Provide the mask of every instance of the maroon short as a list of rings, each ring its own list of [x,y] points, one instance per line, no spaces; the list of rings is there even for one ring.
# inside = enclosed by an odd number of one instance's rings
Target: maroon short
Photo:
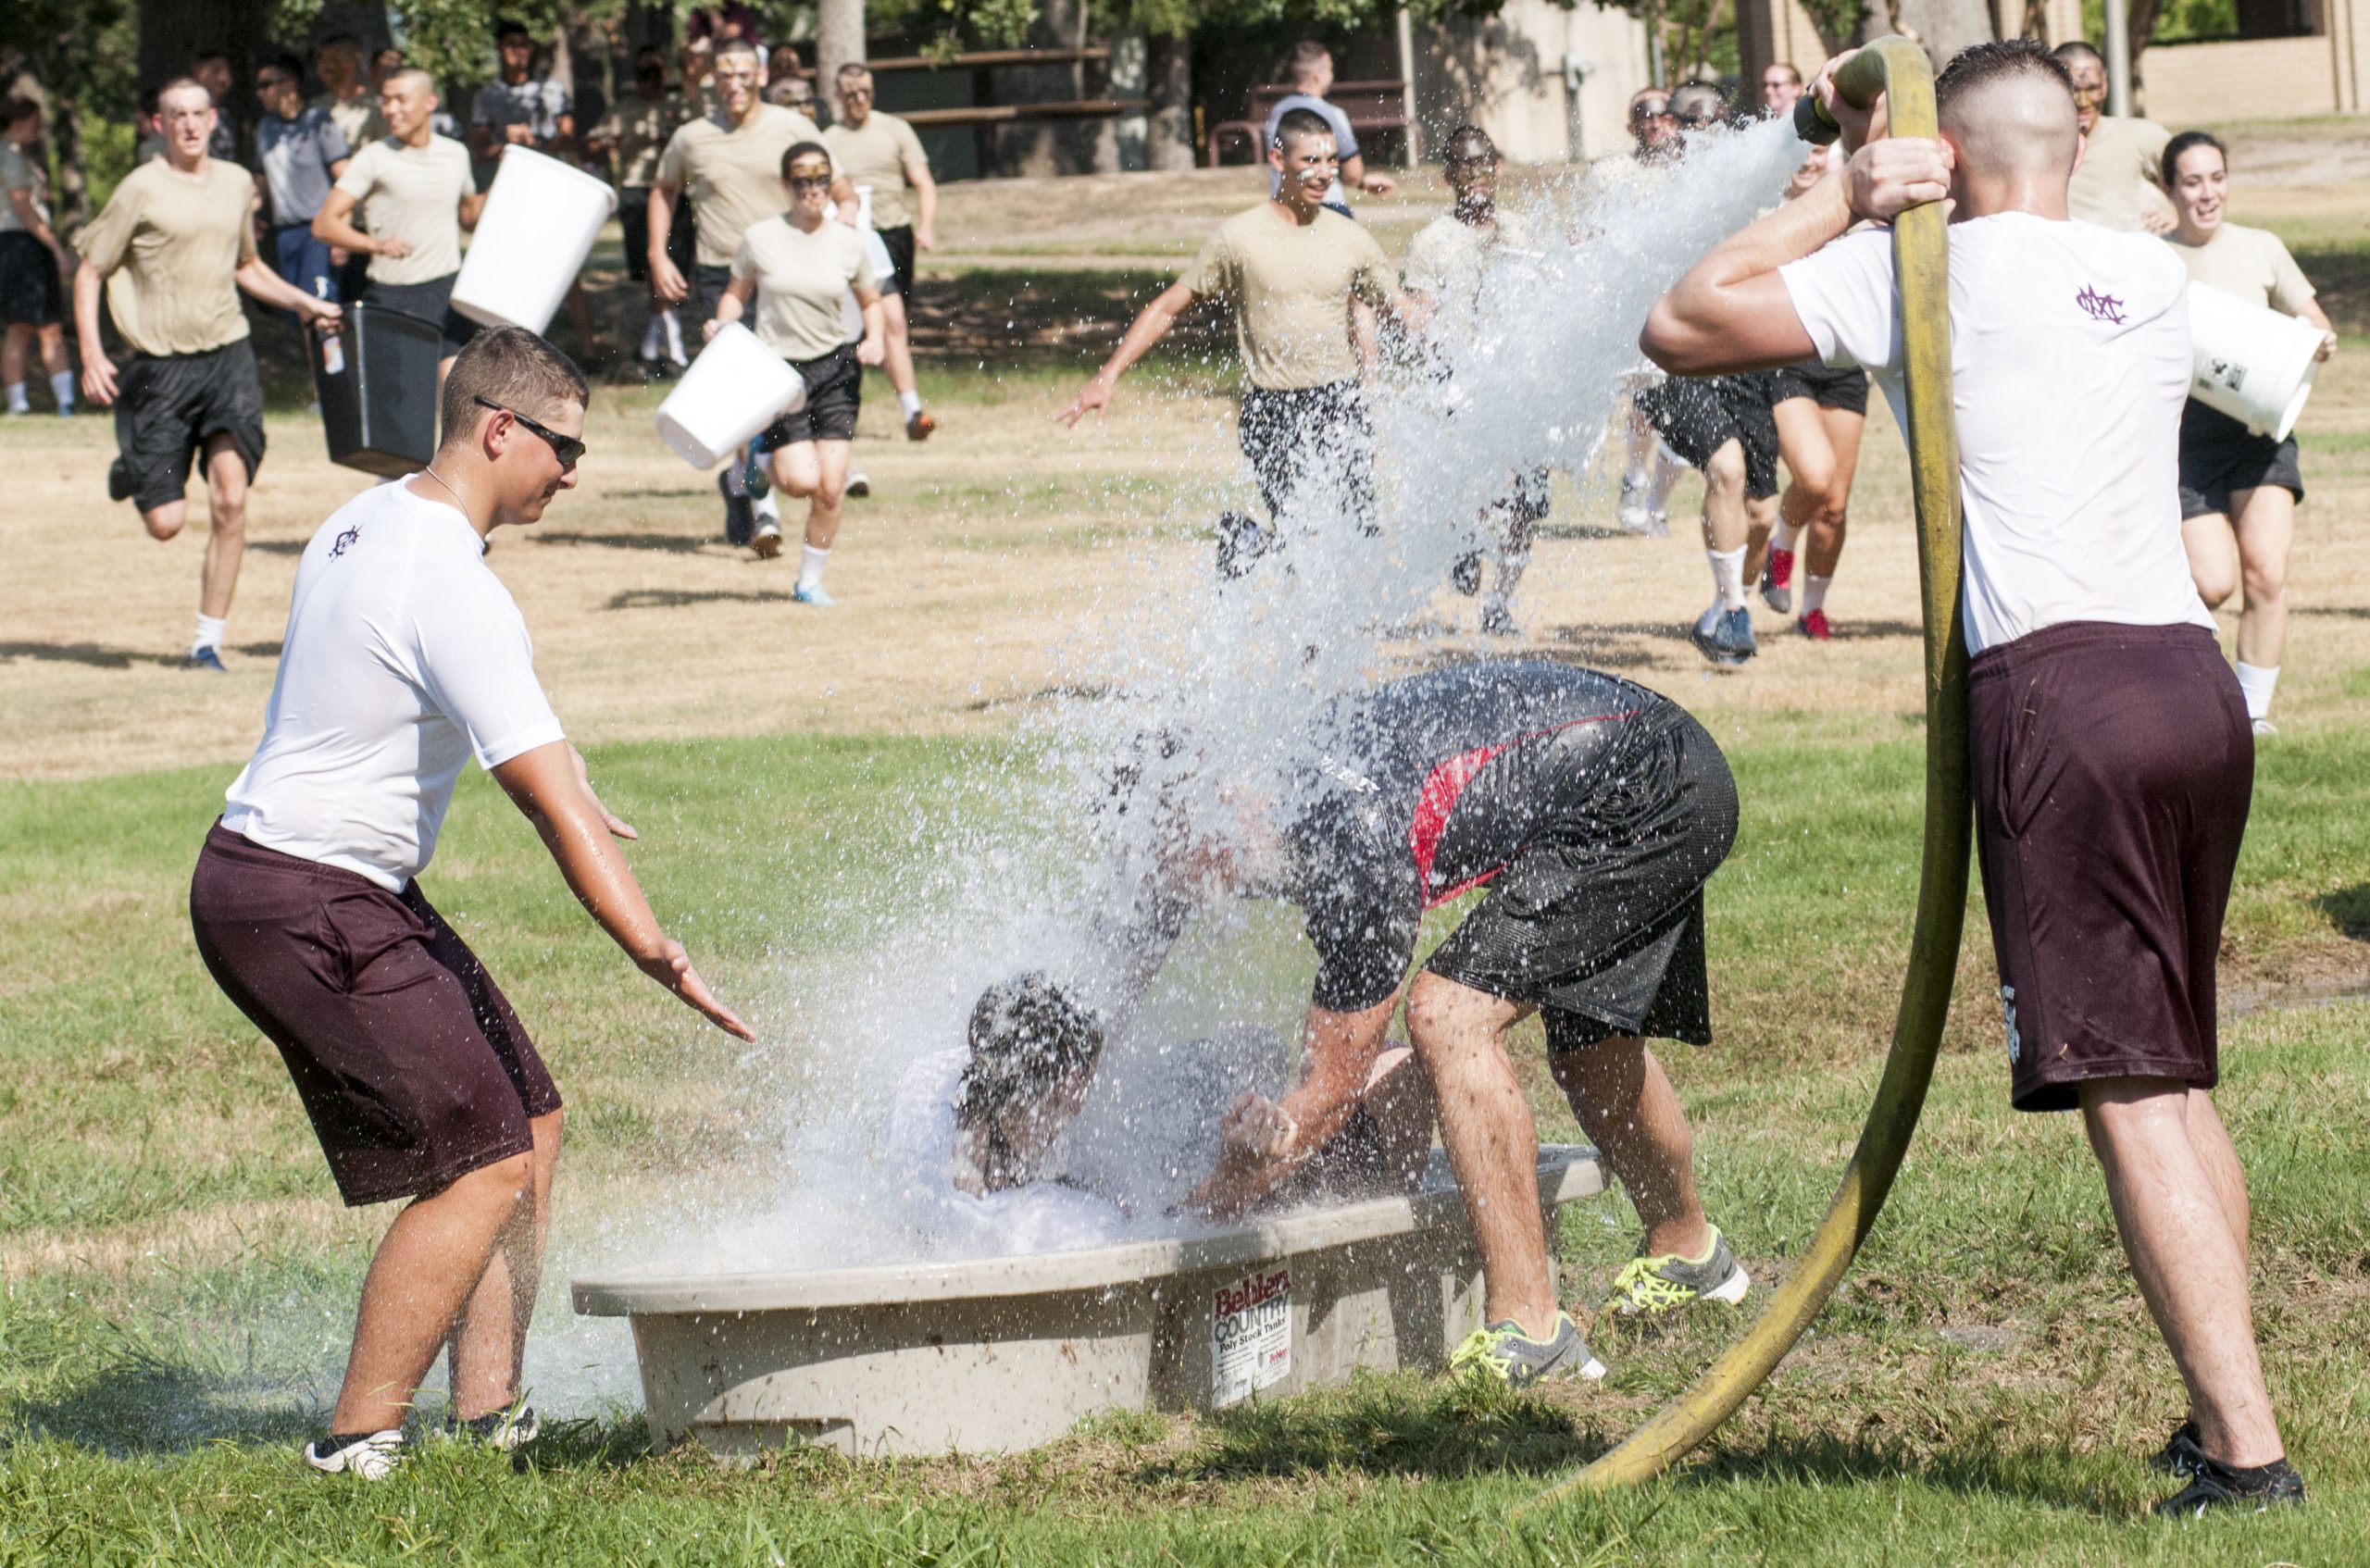
[[[2119,1077],[2164,1077],[2208,1089],[2217,1081],[2215,969],[2223,919],[2251,804],[2254,744],[2240,690],[2211,631],[2196,626],[2143,627],[2082,622],[2059,624],[1984,652],[1971,666],[1970,741],[1978,855],[1999,967],[2015,1108],[2031,1111],[2074,1109],[2079,1082]]]
[[[562,1099],[514,1012],[477,958],[412,884],[397,895],[357,874],[261,847],[217,824],[210,831],[193,876],[190,905],[198,951],[222,990],[281,1051],[345,1202],[356,1206],[433,1192],[469,1172],[531,1149],[530,1119],[560,1109]]]

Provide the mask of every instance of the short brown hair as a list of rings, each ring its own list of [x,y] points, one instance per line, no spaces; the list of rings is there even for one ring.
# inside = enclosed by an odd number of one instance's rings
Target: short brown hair
[[[792,164],[803,158],[818,157],[823,161],[827,173],[836,173],[836,166],[827,146],[816,141],[806,140],[791,144],[782,155],[780,165],[780,176],[785,181],[790,179]]]
[[[28,118],[38,118],[42,112],[39,105],[26,97],[11,95],[0,104],[0,126],[13,126]]]
[[[460,351],[448,375],[439,402],[443,446],[468,439],[479,429],[480,399],[539,420],[550,418],[570,401],[582,406],[588,399],[589,383],[573,360],[534,332],[512,325],[483,330]]]
[[[1952,56],[1935,79],[1934,89],[1938,114],[1947,118],[1952,104],[1965,93],[1991,82],[2020,76],[2037,76],[2052,81],[2071,97],[2072,88],[2066,59],[2077,46],[2068,44],[2051,52],[2036,40],[2019,38],[1985,43],[1967,47]],[[2079,49],[2096,58],[2095,52],[2081,44]]]
[[[1294,45],[1287,60],[1286,72],[1288,79],[1297,81],[1300,78],[1314,69],[1319,61],[1330,61],[1332,52],[1327,44],[1315,40],[1303,40]]]

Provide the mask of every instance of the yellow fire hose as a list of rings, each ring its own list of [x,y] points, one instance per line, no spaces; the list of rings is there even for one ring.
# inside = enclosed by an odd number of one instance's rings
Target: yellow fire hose
[[[1922,583],[1927,728],[1926,815],[1919,897],[1908,965],[1890,1054],[1860,1140],[1825,1217],[1794,1272],[1747,1332],[1679,1396],[1615,1450],[1520,1507],[1517,1515],[1581,1492],[1602,1491],[1647,1480],[1702,1442],[1771,1374],[1825,1305],[1877,1216],[1911,1140],[1927,1089],[1952,989],[1967,888],[1970,828],[1967,767],[1966,657],[1960,631],[1961,533],[1958,454],[1952,411],[1944,208],[1936,203],[1901,214],[1892,230],[1904,340],[1908,425]],[[1890,135],[1933,138],[1938,131],[1931,68],[1919,45],[1890,35],[1860,49],[1836,74],[1838,92],[1861,107],[1886,94]],[[1797,127],[1809,141],[1831,142],[1838,131],[1806,96],[1797,109]]]

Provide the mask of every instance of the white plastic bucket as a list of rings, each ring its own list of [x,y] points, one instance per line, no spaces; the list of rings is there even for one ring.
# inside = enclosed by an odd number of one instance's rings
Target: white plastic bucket
[[[515,325],[543,333],[582,267],[601,229],[617,208],[616,194],[606,183],[559,160],[519,146],[510,146],[502,156],[485,205],[450,299],[455,310],[487,326]]]
[[[748,329],[736,322],[722,326],[656,411],[655,427],[662,442],[693,467],[704,469],[714,467],[779,417],[804,407],[806,389],[798,371],[763,344]]]
[[[2289,434],[2310,394],[2318,367],[2317,354],[2324,333],[2305,321],[2252,303],[2210,285],[2191,281],[2188,291],[2194,355],[2191,396],[2246,425],[2251,431],[2282,441]]]
[[[876,287],[885,293],[892,265],[885,244],[872,226],[870,214],[873,187],[867,184],[855,186],[859,205],[856,227],[876,278]],[[851,343],[863,338],[864,329],[861,310],[852,290],[842,296],[842,317],[844,335]]]

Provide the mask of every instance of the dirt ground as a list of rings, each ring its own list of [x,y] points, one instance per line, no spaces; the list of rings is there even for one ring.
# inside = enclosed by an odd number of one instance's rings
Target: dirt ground
[[[1066,653],[1147,593],[1193,581],[1219,496],[1247,495],[1227,399],[1132,383],[1106,430],[1072,435],[1048,422],[1074,378],[1041,366],[1000,374],[992,364],[930,372],[943,429],[926,445],[900,440],[884,383],[873,381],[856,453],[874,495],[853,503],[830,579],[839,607],[816,613],[791,604],[792,562],[758,563],[722,545],[715,485],[661,448],[649,423],[661,389],[597,389],[582,483],[534,530],[504,530],[492,559],[535,630],[539,668],[573,735],[586,740],[779,732],[937,732],[1008,725],[1017,704],[1078,667]],[[194,609],[200,534],[157,545],[103,488],[113,442],[107,419],[18,418],[0,426],[10,494],[0,514],[8,616],[0,634],[0,777],[56,778],[243,760],[258,734],[297,554],[323,516],[370,481],[326,463],[316,421],[293,413],[272,417],[224,678],[180,667]],[[1707,671],[1681,630],[1707,596],[1689,479],[1675,497],[1673,537],[1657,541],[1611,535],[1606,474],[1583,488],[1564,480],[1518,608],[1527,647],[1622,669],[1745,731],[1917,711],[1918,629],[1904,456],[1889,417],[1873,416],[1849,550],[1830,606],[1838,639],[1814,647],[1762,610],[1763,656],[1740,673]],[[2370,690],[2370,561],[2363,548],[2370,492],[2370,348],[2354,340],[2324,376],[2302,424],[2307,485],[2291,574],[2295,616],[2277,710],[2284,728],[2357,720]],[[1142,247],[1188,247],[1212,218],[1242,204],[1249,170],[950,187],[943,272],[1029,245],[1092,265],[1143,268]],[[2351,142],[2309,129],[2257,160],[2264,177],[2240,199],[2299,213],[2370,211],[2370,163]],[[1379,224],[1388,241],[1437,211],[1437,180],[1420,177]],[[1435,626],[1450,649],[1478,648],[1471,604],[1442,594]],[[1017,341],[1045,329],[1015,307],[1006,329]],[[2239,135],[2233,158],[2243,169],[2257,144]]]

